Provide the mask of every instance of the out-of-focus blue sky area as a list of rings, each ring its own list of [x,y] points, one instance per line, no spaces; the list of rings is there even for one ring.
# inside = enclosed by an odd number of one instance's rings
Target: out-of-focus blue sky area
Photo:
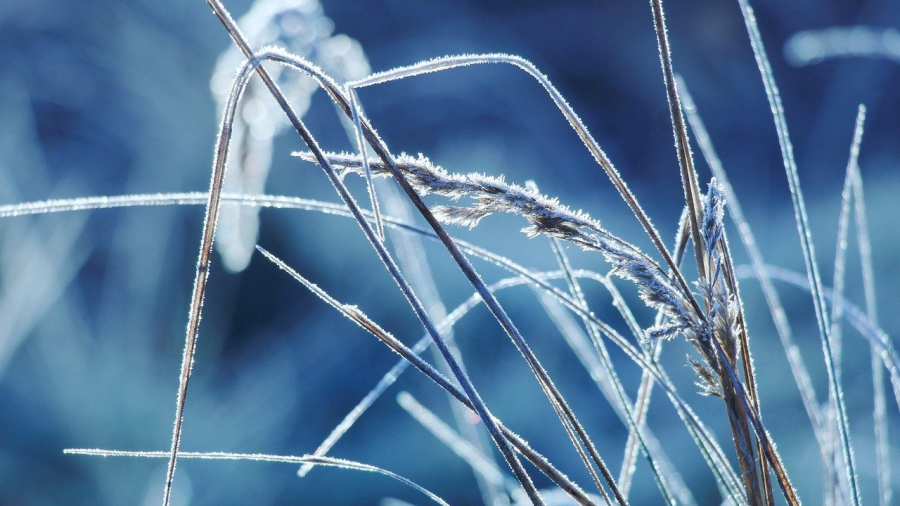
[[[0,505],[159,504],[166,462],[62,455],[64,447],[162,451],[169,448],[176,389],[203,210],[197,206],[106,210],[0,219]],[[218,116],[209,83],[218,57],[232,42],[202,0],[0,1],[0,204],[82,196],[207,190]],[[323,1],[335,32],[358,40],[375,72],[447,54],[505,52],[528,58],[549,77],[583,119],[667,239],[673,236],[683,197],[648,2],[555,1]],[[229,273],[214,259],[185,419],[183,449],[300,455],[311,451],[398,359],[382,345],[313,296],[257,253],[244,272]],[[900,64],[884,59],[841,59],[798,68],[786,64],[783,45],[796,31],[854,25],[900,29],[900,3],[893,0],[756,1],[754,5],[784,101],[824,279],[831,285],[840,195],[858,103],[869,107],[860,163],[866,187],[881,325],[892,336],[900,327],[897,313],[900,132]],[[649,249],[649,243],[607,179],[537,83],[512,67],[465,68],[361,90],[359,97],[372,122],[394,152],[423,153],[452,172],[486,172],[520,184],[533,179],[543,192],[602,221],[610,230]],[[769,262],[800,271],[803,264],[775,129],[736,1],[701,0],[666,4],[675,69],[684,76]],[[423,329],[352,221],[305,211],[262,210],[259,242],[341,301],[357,305],[407,344],[420,338]],[[410,370],[352,429],[330,454],[377,465],[411,478],[454,504],[476,504],[482,500],[470,468],[398,407],[395,394],[406,389],[449,422],[447,398],[419,374]],[[180,461],[173,504],[377,504],[387,496],[424,504],[424,497],[382,476],[317,467],[302,481],[291,464]],[[523,362],[486,310],[478,307],[454,332],[473,379],[496,415],[585,487],[590,481]],[[813,505],[821,500],[818,449],[757,285],[748,279],[743,286],[766,421],[804,500]],[[499,295],[617,474],[627,433],[528,288],[513,288]],[[854,330],[845,331],[844,382],[865,500],[875,503],[869,348]],[[713,478],[669,405],[657,390],[649,424],[701,504],[718,504]],[[450,232],[541,271],[557,268],[547,238],[525,239],[519,218],[492,215],[473,231],[450,227]],[[320,168],[288,156],[303,145],[287,130],[275,139],[265,192],[338,201]],[[828,389],[811,304],[802,291],[780,286],[791,322],[823,403]],[[732,454],[721,401],[699,397],[684,358],[690,347],[680,338],[666,347],[662,361],[682,391]],[[303,120],[327,150],[352,148],[328,98],[319,91]],[[451,310],[473,291],[440,247],[424,244],[442,301]],[[847,293],[853,303],[863,305],[855,231],[851,230]],[[639,462],[633,504],[661,504],[645,462]],[[599,285],[585,284],[593,311],[625,331]],[[898,407],[888,402],[896,484],[900,483]],[[641,373],[621,352],[612,351],[631,396]],[[603,259],[568,248],[576,267],[607,271]],[[653,320],[628,283],[618,283],[646,328]],[[507,275],[477,260],[476,267],[490,283]],[[251,8],[248,0],[225,0],[237,18]],[[738,263],[747,260],[733,227],[728,230]],[[363,184],[348,176],[358,201],[368,203]],[[695,156],[704,188],[710,169]]]

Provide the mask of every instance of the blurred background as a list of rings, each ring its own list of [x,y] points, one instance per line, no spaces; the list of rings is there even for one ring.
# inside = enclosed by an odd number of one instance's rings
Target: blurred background
[[[159,504],[166,461],[62,455],[64,448],[169,449],[177,381],[203,214],[202,206],[116,209],[0,219],[0,504]],[[164,0],[0,0],[0,204],[86,196],[207,190],[218,119],[216,92],[223,93],[238,62],[226,32],[203,1]],[[590,1],[328,0],[297,3],[297,11],[271,25],[261,21],[266,5],[241,21],[254,44],[278,43],[308,55],[339,81],[441,55],[504,52],[528,58],[550,78],[586,123],[666,238],[674,235],[683,197],[649,6],[646,2]],[[231,258],[214,257],[185,420],[183,450],[309,454],[398,358],[244,244],[254,243],[256,212],[223,218],[221,237],[233,230]],[[758,0],[753,3],[782,93],[824,279],[831,285],[840,197],[857,108],[863,102],[869,110],[860,158],[871,228],[881,327],[893,336],[900,327],[898,284],[900,162],[900,64],[885,58],[844,58],[803,66],[790,65],[782,49],[796,32],[840,26],[900,27],[900,3],[888,0]],[[537,82],[513,68],[482,65],[359,90],[360,102],[393,152],[423,153],[451,172],[486,172],[520,184],[533,179],[543,192],[600,220],[612,231],[650,250],[634,218]],[[687,82],[769,262],[802,272],[803,264],[775,130],[737,3],[704,0],[666,4],[675,67]],[[259,243],[340,300],[357,306],[409,345],[423,335],[421,326],[352,220],[307,211],[265,209],[258,214]],[[330,453],[380,466],[411,478],[453,504],[482,503],[472,470],[397,405],[396,394],[405,389],[450,423],[453,418],[445,396],[419,373],[405,373]],[[377,504],[389,496],[420,505],[424,497],[383,476],[317,467],[302,481],[291,464],[179,461],[174,504]],[[590,482],[527,368],[489,313],[479,306],[454,331],[473,380],[496,415],[582,485]],[[818,449],[756,282],[743,285],[765,418],[804,500],[821,502]],[[499,296],[617,473],[627,433],[528,288],[504,290]],[[273,100],[252,89],[240,119],[245,143],[236,149],[252,167],[271,165],[269,173],[230,173],[231,189],[339,201],[320,168],[289,156],[304,146],[277,118]],[[871,379],[868,345],[852,330],[845,332],[844,383],[865,500],[875,502]],[[540,271],[557,269],[547,239],[521,235],[522,219],[493,215],[472,231],[451,227],[451,233]],[[670,407],[659,395],[648,420],[700,504],[718,504],[713,478]],[[792,326],[823,402],[827,389],[812,305],[803,291],[779,285]],[[331,102],[302,81],[290,88],[314,136],[328,150],[354,150]],[[718,401],[698,396],[684,357],[691,349],[681,339],[667,345],[662,360],[684,395],[727,444],[727,427]],[[442,249],[426,240],[423,245],[442,304],[451,311],[473,291]],[[850,302],[863,305],[855,232],[851,230],[847,292]],[[633,504],[661,503],[644,462],[639,464]],[[584,285],[596,315],[623,328],[601,286]],[[641,371],[620,353],[612,353],[630,395],[636,391]],[[569,248],[574,266],[606,272],[602,258]],[[627,283],[619,283],[645,327],[653,320]],[[900,456],[898,407],[888,402],[894,457]],[[494,266],[475,262],[488,283],[508,276]],[[252,8],[249,0],[225,0],[236,18]],[[348,177],[357,199],[368,207],[364,184]],[[732,242],[739,264],[747,260],[732,226]],[[704,186],[711,174],[699,155],[694,157]]]

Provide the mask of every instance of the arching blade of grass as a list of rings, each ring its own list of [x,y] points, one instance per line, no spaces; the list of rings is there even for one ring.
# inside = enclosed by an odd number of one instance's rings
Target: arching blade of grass
[[[187,328],[180,372],[170,456],[167,468],[163,499],[163,506],[169,505],[181,438],[186,397],[193,365],[206,287],[210,270],[210,263],[220,207],[220,201],[227,163],[228,151],[236,108],[249,78],[252,68],[246,64],[242,72],[236,77],[224,111],[217,140],[209,190],[205,209],[205,213],[190,305]]]
[[[244,64],[236,77],[229,105],[224,114],[220,137],[218,141],[203,237],[201,244],[194,294],[192,301],[184,356],[177,400],[175,428],[173,432],[173,448],[168,468],[163,501],[164,506],[168,506],[182,428],[184,404],[196,345],[196,339],[214,235],[227,153],[230,128],[237,102],[253,71],[261,69],[262,60],[284,58],[280,51],[270,51],[254,56]],[[432,335],[448,362],[453,360],[428,316],[383,245],[377,238],[347,189],[321,153],[315,140],[286,101],[270,77],[267,82],[288,116],[292,124],[312,151],[321,157],[321,164],[330,180],[359,223],[367,238],[422,322]],[[489,429],[526,491],[536,504],[542,504],[537,490],[498,429],[494,426]],[[468,378],[462,371],[455,369],[459,381],[474,400],[476,410],[490,427],[494,421],[486,416],[487,410]],[[238,29],[232,25],[233,31]]]
[[[848,425],[846,409],[843,397],[843,392],[836,373],[833,352],[831,348],[827,314],[820,276],[803,196],[781,99],[752,9],[747,0],[738,0],[773,115],[791,194],[799,234],[810,285],[823,348],[823,353],[828,374],[829,390],[834,401],[843,456],[847,465],[846,472],[851,491],[851,505],[860,506],[860,496]]]
[[[540,362],[530,349],[523,337],[500,305],[487,289],[483,281],[469,261],[456,245],[398,168],[384,143],[363,118],[362,124],[369,142],[390,172],[422,215],[435,231],[443,244],[470,282],[481,294],[487,306],[525,359],[564,427],[570,426],[572,431],[577,437],[577,441],[573,440],[573,444],[580,453],[580,445],[583,444],[593,463],[598,468],[617,501],[621,504],[627,503],[619,492],[614,479],[597,451],[595,446]],[[322,73],[302,60],[283,54],[274,57],[281,62],[312,74],[341,108],[347,111],[349,104],[341,89]],[[312,151],[320,165],[325,161],[320,152]],[[591,465],[587,466],[599,487],[603,489]],[[536,490],[534,494],[528,493],[533,501],[538,500]],[[343,183],[336,181],[335,186]],[[372,245],[378,249],[379,245]]]
[[[379,467],[349,460],[330,457],[310,456],[287,456],[251,453],[209,452],[181,452],[177,455],[181,458],[209,460],[231,460],[273,462],[296,464],[308,464],[317,465],[382,474],[400,482],[420,492],[436,503],[445,506],[450,506],[435,494],[405,477]],[[131,451],[92,449],[65,449],[64,454],[111,457],[164,458],[168,458],[170,453],[161,451]]]
[[[253,55],[248,43],[230,14],[218,0],[206,1],[239,48],[250,60],[244,67],[244,72],[252,65],[297,132],[314,155],[334,188],[353,214],[364,234],[420,320],[435,340],[437,346],[467,394],[471,398],[477,412],[518,480],[534,504],[541,505],[543,501],[509,444],[495,424],[486,407],[465,372],[460,369],[441,336],[436,332],[434,324],[384,246],[363,216],[354,199],[323,155],[317,143],[267,72],[258,63],[264,59],[271,59],[297,70],[308,73],[317,80],[348,116],[352,115],[349,102],[340,88],[317,68],[304,60],[277,50],[266,51],[259,55]],[[470,280],[485,292],[486,300],[493,300],[484,288],[484,284],[433,217],[430,211],[399,173],[395,173],[398,182],[436,232]],[[366,138],[375,151],[385,162],[393,166],[392,158],[385,145],[367,122],[362,122]],[[493,313],[501,319],[505,314],[494,300]],[[173,469],[176,456],[174,451],[171,461]],[[512,326],[507,317],[505,327]]]
[[[502,453],[533,503],[542,504],[540,496],[524,469],[516,458],[509,445],[495,425],[487,410],[464,371],[460,370],[442,339],[434,330],[434,325],[384,247],[377,239],[367,221],[363,218],[354,200],[321,153],[313,139],[278,87],[265,70],[257,65],[256,69],[264,83],[285,113],[297,132],[312,151],[318,155],[319,163],[341,197],[348,206],[373,247],[398,284],[401,290],[426,328],[432,336],[445,359],[474,404],[474,408],[484,422]],[[208,3],[242,52],[250,59],[252,50],[230,14],[218,0],[208,0]],[[312,74],[323,84],[327,83],[326,89],[334,99],[342,98],[340,106],[348,114],[352,114],[348,100],[341,95],[334,84],[323,75],[301,65],[300,69]],[[377,145],[373,146],[386,162],[391,158],[386,149],[370,127],[366,123],[366,135],[371,141],[375,140]],[[415,193],[410,190],[407,183],[404,188],[410,197],[427,217],[430,213]],[[175,455],[173,451],[172,461],[174,469]],[[401,187],[406,182],[401,180]]]

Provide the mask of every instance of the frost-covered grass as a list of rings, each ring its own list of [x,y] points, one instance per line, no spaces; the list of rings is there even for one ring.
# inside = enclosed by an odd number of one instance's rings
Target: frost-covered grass
[[[66,440],[65,446],[102,446],[109,449],[67,449],[67,454],[166,458],[169,464],[146,482],[156,487],[144,500],[175,504],[192,494],[181,473],[187,459],[268,461],[297,464],[303,481],[317,480],[317,465],[380,473],[415,488],[409,500],[443,502],[439,493],[458,481],[440,465],[411,479],[387,466],[341,458],[341,449],[362,444],[342,441],[365,429],[367,443],[394,429],[389,423],[361,429],[396,381],[425,393],[435,385],[446,393],[452,407],[436,414],[407,391],[397,395],[399,407],[437,438],[429,449],[402,435],[384,450],[397,454],[407,442],[408,459],[423,466],[447,447],[475,474],[468,484],[486,504],[626,504],[630,501],[675,504],[797,504],[810,495],[828,504],[890,503],[896,474],[891,431],[900,416],[900,357],[878,319],[878,288],[860,166],[867,108],[860,105],[847,157],[837,230],[832,282],[825,281],[781,98],[753,11],[746,0],[738,2],[771,110],[796,223],[796,235],[758,241],[694,101],[672,60],[661,0],[650,2],[661,67],[681,184],[668,193],[683,195],[681,215],[655,218],[676,236],[671,245],[657,229],[623,174],[550,79],[525,58],[503,54],[471,54],[438,58],[372,74],[358,42],[334,34],[318,3],[301,1],[260,2],[237,23],[219,1],[208,1],[235,45],[221,56],[211,84],[221,112],[208,191],[66,198],[0,206],[5,220],[47,213],[62,221],[73,211],[135,207],[204,206],[191,294],[180,301],[189,308],[169,450],[129,447],[129,439]],[[459,167],[437,165],[424,156],[397,155],[376,131],[377,121],[366,113],[362,90],[483,65],[512,67],[536,80],[626,206],[614,220],[594,213],[589,203],[567,202],[502,166],[494,177]],[[274,354],[246,372],[223,371],[200,380],[203,393],[232,374],[241,376],[234,401],[215,399],[194,419],[190,405],[205,402],[189,382],[199,350],[216,339],[200,317],[226,271],[214,272],[216,244],[225,269],[294,280],[311,293],[303,319],[284,323],[301,333],[326,332],[331,343],[317,359],[339,363],[327,376],[314,379]],[[295,382],[319,382],[302,399],[317,412],[333,412],[327,391],[366,382],[340,380],[368,357],[340,342],[349,328],[315,323],[326,310],[349,319],[401,357],[350,410],[317,446],[296,448],[285,440],[275,455],[264,448],[220,448],[213,437],[181,444],[195,426],[239,410],[248,436],[228,440],[250,446],[258,430],[287,433],[300,409],[279,408],[274,390]],[[29,287],[28,275],[6,285],[5,305],[26,308],[11,338],[23,342],[80,266],[73,242],[84,222],[60,221],[41,257],[11,256],[9,272],[50,271]],[[304,179],[317,166],[339,197],[338,203],[264,193],[281,131],[301,136]],[[499,218],[494,214],[512,214],[522,232],[554,261],[548,267],[528,268],[534,259],[499,254],[455,237]],[[287,213],[291,208],[353,219],[329,222],[304,241],[283,241],[271,248],[260,235],[264,207]],[[343,255],[342,275],[352,287],[376,275],[391,280],[365,296],[329,289],[315,268],[292,266],[273,251],[312,250],[315,256]],[[324,150],[307,124],[312,92],[320,86],[334,105],[354,154]],[[156,380],[158,363],[140,363],[151,354],[123,345],[100,357],[120,364],[108,381],[154,382],[153,392],[177,385]],[[55,359],[90,376],[90,330]],[[425,335],[413,345],[380,319],[409,308]],[[517,352],[501,355],[514,366],[483,359],[501,349],[470,342],[496,333],[500,328]],[[804,272],[781,268],[770,251],[800,242]],[[508,312],[498,293],[516,286],[530,286],[538,299]],[[242,468],[216,487],[249,490],[260,486]],[[339,229],[363,232],[349,255],[329,237]],[[811,303],[814,318],[792,324],[785,307]],[[464,315],[483,305],[493,317],[474,326],[459,325]],[[105,418],[116,405],[79,410],[73,417]],[[469,288],[443,288],[445,271],[460,275]],[[714,177],[700,177],[691,148],[696,146]],[[745,304],[743,285],[762,286],[762,300]],[[860,353],[871,354],[870,369],[846,371]],[[354,264],[368,248],[383,266]],[[92,465],[115,482],[117,466],[100,462]],[[141,398],[125,397],[126,410],[144,414]],[[855,243],[859,270],[847,270],[848,250]],[[356,487],[365,482],[348,471],[339,487]],[[99,402],[91,394],[71,394],[71,404]],[[138,431],[161,427],[134,414]],[[151,319],[172,322],[184,315],[156,312]],[[516,411],[544,414],[534,427]],[[850,279],[863,295],[859,303],[847,295]],[[489,370],[501,366],[518,374],[512,380]],[[867,378],[867,399],[859,399],[859,377]],[[794,284],[810,292],[786,292],[777,283]],[[398,378],[412,365],[419,379]],[[543,431],[558,431],[549,447]],[[833,49],[811,59],[845,54]],[[856,331],[843,338],[845,320]],[[845,394],[852,376],[854,397]],[[790,371],[773,380],[774,369]],[[214,300],[212,311],[226,310]]]

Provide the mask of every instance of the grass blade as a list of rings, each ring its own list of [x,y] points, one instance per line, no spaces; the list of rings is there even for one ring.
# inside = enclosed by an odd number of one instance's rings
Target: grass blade
[[[369,472],[385,475],[406,485],[422,493],[438,504],[445,506],[450,506],[439,497],[423,487],[400,475],[376,466],[348,460],[330,457],[310,456],[288,456],[252,453],[210,452],[181,452],[177,455],[181,458],[211,460],[238,460],[318,465]],[[169,456],[168,452],[156,451],[131,451],[92,449],[65,449],[64,454],[111,457],[165,458]]]
[[[688,213],[691,234],[695,248],[696,259],[699,272],[704,273],[708,271],[705,264],[698,220],[700,219],[700,191],[690,149],[687,130],[677,89],[665,23],[665,17],[661,0],[651,0],[654,25],[658,46],[658,51],[663,73],[664,81],[675,143]]]
[[[857,115],[844,184],[841,195],[841,207],[838,224],[832,291],[832,308],[830,325],[831,335],[831,342],[835,360],[835,369],[838,381],[842,378],[842,327],[846,262],[847,239],[849,226],[852,192],[852,176],[854,167],[858,168],[858,159],[865,117],[865,107],[860,105]],[[846,481],[837,470],[843,466],[840,454],[836,452],[833,444],[829,447],[830,460],[833,463],[829,471],[834,474],[834,479],[825,481],[833,484],[833,490],[825,492],[833,494],[835,498],[841,494],[845,503],[849,495]],[[837,431],[837,427],[831,426],[828,430],[833,433]],[[834,437],[829,437],[829,441],[833,441]],[[829,404],[834,405],[833,398]]]
[[[372,210],[375,217],[376,233],[380,241],[384,244],[385,238],[384,227],[379,204],[376,194],[371,171],[367,161],[368,157],[360,119],[362,115],[362,109],[358,102],[356,91],[347,86],[346,93],[349,99],[349,104],[352,111],[352,120],[354,125],[355,139],[357,145],[357,149],[364,161],[364,167],[366,183]]]
[[[236,76],[225,108],[217,140],[201,238],[189,312],[189,316],[182,359],[170,456],[167,468],[163,500],[163,505],[168,506],[170,499],[183,427],[183,417],[187,392],[195,354],[204,297],[209,274],[209,268],[221,201],[222,186],[224,181],[229,147],[236,108],[245,89],[253,68],[259,64],[259,60],[252,60],[249,64],[244,65],[240,73]]]
[[[875,347],[873,345],[871,362],[873,371],[874,409],[873,415],[875,430],[876,452],[876,467],[878,475],[879,497],[879,505],[884,506],[890,504],[893,493],[891,478],[891,460],[889,440],[885,389],[884,384],[884,369]],[[852,184],[857,233],[857,241],[859,250],[865,299],[866,313],[873,326],[878,327],[877,305],[872,258],[872,251],[864,195],[862,178],[858,164],[851,167],[852,177]]]

